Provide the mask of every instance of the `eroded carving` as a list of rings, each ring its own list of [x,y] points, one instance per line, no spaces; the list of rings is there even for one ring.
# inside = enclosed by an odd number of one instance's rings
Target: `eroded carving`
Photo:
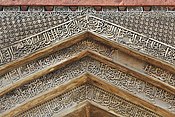
[[[0,13],[0,17],[2,17],[0,24],[2,20],[2,35],[0,35],[0,44],[1,42],[0,47],[6,47],[6,46],[22,39],[29,36],[40,32],[64,22],[65,22],[74,18],[85,14],[89,14],[94,15],[102,19],[107,20],[114,23],[129,29],[145,35],[148,37],[150,37],[162,42],[169,44],[173,46],[175,45],[174,39],[174,31],[175,21],[174,17],[175,13],[171,11],[172,12],[164,12],[161,10],[154,10],[157,9],[162,9],[161,7],[152,7],[153,12],[144,12],[142,11],[142,7],[127,7],[128,11],[126,12],[124,11],[120,12],[117,7],[104,7],[103,6],[102,11],[97,11],[92,7],[77,7],[77,11],[73,11],[68,7],[64,7],[56,6],[54,7],[54,11],[46,12],[48,11],[43,11],[43,8],[37,7],[29,7],[29,11],[22,12],[20,11],[18,6],[16,7],[12,6],[14,7],[4,7],[5,11],[6,12],[2,11]],[[30,9],[34,10],[34,12],[31,12]],[[163,9],[167,9],[166,7],[163,7]],[[39,10],[43,12],[38,12]],[[132,11],[130,10],[134,10],[134,12]]]
[[[70,57],[81,52],[82,51],[88,49],[99,53],[107,57],[112,58],[112,55],[115,50],[114,48],[110,47],[92,39],[85,39],[69,47],[56,52],[47,56],[43,57],[39,59],[34,60],[31,62],[27,64],[25,64],[4,74],[3,73],[0,77],[0,88],[3,88],[8,86],[28,76],[41,70],[42,70],[47,67],[55,64],[60,62],[60,61]],[[154,66],[150,64],[146,64],[143,69],[144,69],[145,73],[146,73],[149,75],[153,76],[153,78],[156,78],[170,85],[175,86],[175,79],[173,74],[168,71],[162,69]]]
[[[113,110],[115,112],[120,114],[124,116],[143,117],[143,116],[156,117],[160,117],[160,115],[158,115],[142,107],[138,106],[119,97],[97,87],[89,84],[87,84],[76,88],[57,97],[37,107],[31,109],[20,115],[17,116],[20,117],[24,117],[22,116],[29,117],[33,117],[37,116],[38,117],[46,116],[50,117],[55,115],[54,114],[58,113],[65,109],[67,109],[80,103],[86,100],[88,100],[96,103],[102,106],[108,107],[108,108]]]
[[[172,64],[175,64],[175,48],[171,46],[165,44],[150,38],[144,36],[137,33],[121,27],[110,23],[92,16],[93,17],[89,17],[89,22],[90,22],[97,25],[95,29],[93,27],[89,26],[89,30],[107,38],[113,41],[121,44],[145,54],[155,56],[153,57],[159,58],[168,62]]]
[[[38,50],[48,46],[49,45],[51,45],[56,42],[62,39],[64,39],[79,33],[85,30],[86,29],[82,27],[85,25],[82,25],[85,17],[81,17],[83,18],[78,18],[77,20],[73,20],[69,21],[66,23],[50,29],[41,33],[38,34],[31,37],[25,38],[24,40],[20,40],[20,41],[14,44],[9,47],[1,49],[0,54],[0,61],[1,65],[9,62],[19,58],[30,54],[34,52],[38,51]]]
[[[150,64],[146,64],[144,67],[145,72],[150,75],[159,79],[160,80],[173,86],[175,86],[175,74],[172,73],[159,67],[154,66]]]
[[[175,64],[175,48],[171,46],[158,41],[144,36],[135,32],[129,30],[114,24],[112,24],[106,21],[93,16],[86,15],[67,22],[61,25],[55,27],[33,36],[20,41],[9,47],[1,49],[0,53],[0,57],[1,65],[17,59],[19,58],[30,54],[59,41],[60,40],[65,39],[72,36],[82,32],[85,31],[90,31],[99,34],[104,37],[117,43],[119,43],[126,46],[130,48],[138,51],[142,53],[156,57],[172,64]]]
[[[1,95],[0,101],[2,106],[0,111],[1,113],[14,107],[18,104],[19,104],[43,92],[47,91],[52,88],[68,81],[69,80],[79,76],[84,73],[88,72],[116,86],[129,92],[134,95],[135,95],[156,105],[165,109],[167,109],[170,111],[175,112],[175,95],[172,94],[160,88],[156,87],[133,76],[111,67],[107,65],[89,57],[85,57],[78,61],[68,65],[56,71],[43,76],[38,79],[37,79],[14,90],[2,96]]]
[[[12,70],[0,76],[0,88],[3,88],[8,86],[28,76],[41,70],[42,70],[47,67],[58,63],[62,60],[69,58],[81,52],[86,49],[94,51],[99,53],[110,58],[111,58],[112,54],[115,49],[106,45],[105,45],[100,42],[90,39],[85,39],[67,48],[65,48],[47,56],[43,57],[42,58],[31,61],[30,63],[24,64],[23,65],[18,67],[18,68]]]
[[[78,11],[74,12],[68,10],[65,12],[60,11],[47,13],[45,12],[2,12],[0,13],[2,18],[0,22],[1,27],[0,36],[0,65],[2,65],[33,53],[62,39],[67,38],[84,31],[89,31],[94,32],[113,41],[121,44],[133,49],[137,50],[142,53],[147,54],[175,65],[175,53],[173,32],[174,30],[174,13],[158,13],[150,12],[152,13],[128,12],[114,12],[110,10],[95,11],[91,8],[78,8]],[[125,73],[109,67],[102,63],[98,66],[97,62],[88,62],[88,64],[83,63],[83,65],[78,67],[75,64],[75,70],[71,71],[72,69],[68,67],[57,71],[58,73],[52,73],[42,77],[41,78],[14,90],[1,98],[2,105],[0,111],[3,112],[14,107],[18,104],[20,104],[30,98],[34,97],[39,94],[50,89],[55,86],[65,82],[83,73],[88,72],[92,73],[122,89],[124,89],[137,96],[161,107],[169,110],[175,113],[175,96],[165,91]],[[59,55],[53,54],[20,67],[5,74],[0,78],[0,87],[3,88],[33,73],[73,55],[87,48],[77,48],[78,49],[65,50],[59,51]],[[161,69],[154,66],[149,65],[145,67],[146,73],[156,78],[173,86],[175,86],[175,79],[174,74],[172,74],[167,71]],[[99,51],[101,48],[94,47],[94,50],[106,56],[111,57],[110,49]],[[11,10],[20,10],[17,7]],[[138,33],[128,30],[131,29],[140,33]],[[126,29],[117,25],[116,24],[126,27]],[[57,75],[59,72],[62,75]],[[153,39],[147,37],[153,37]],[[140,35],[145,34],[146,36]],[[106,20],[111,22],[104,21]],[[80,65],[80,63],[76,64]]]

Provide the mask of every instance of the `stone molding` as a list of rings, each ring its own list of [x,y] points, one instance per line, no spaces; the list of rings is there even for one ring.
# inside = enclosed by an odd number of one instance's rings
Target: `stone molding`
[[[174,1],[172,0],[158,0],[154,1],[150,0],[138,0],[140,1],[134,0],[107,0],[109,1],[103,0],[95,0],[97,1],[89,0],[59,0],[61,1],[53,0],[46,1],[38,0],[24,0],[26,1],[21,0],[15,1],[17,0],[7,0],[5,1],[1,1],[0,4],[3,5],[9,5],[7,6],[12,5],[10,6],[15,5],[52,5],[69,6],[84,6],[82,5],[89,6],[148,6],[157,5],[161,6],[159,5],[166,6],[171,6],[175,5]]]

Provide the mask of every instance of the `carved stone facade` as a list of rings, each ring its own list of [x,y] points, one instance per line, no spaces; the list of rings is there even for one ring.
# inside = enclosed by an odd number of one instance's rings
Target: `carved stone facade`
[[[86,102],[93,103],[101,108],[105,108],[108,112],[119,116],[140,117],[158,117],[160,116],[171,117],[175,115],[175,46],[174,48],[175,41],[174,37],[175,27],[175,12],[171,12],[166,10],[143,12],[142,7],[128,7],[126,11],[119,11],[118,7],[103,7],[100,11],[96,10],[92,7],[75,7],[74,11],[69,7],[55,7],[49,12],[44,10],[43,7],[29,7],[27,12],[20,11],[19,6],[14,7],[4,7],[0,14],[0,34],[0,113],[2,116],[31,117],[56,116],[68,109],[77,107]],[[87,73],[96,80],[81,78],[83,76],[88,77]],[[54,90],[56,94],[50,93]],[[114,93],[115,91],[120,94]]]

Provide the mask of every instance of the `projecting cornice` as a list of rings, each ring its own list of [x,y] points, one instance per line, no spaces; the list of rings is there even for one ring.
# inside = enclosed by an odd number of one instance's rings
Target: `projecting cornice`
[[[7,6],[12,5],[45,5],[45,6],[49,5],[53,5],[68,6],[80,6],[84,5],[89,6],[150,6],[157,5],[161,6],[159,5],[166,6],[171,6],[175,5],[174,1],[172,0],[158,0],[154,1],[150,0],[138,0],[140,1],[134,0],[107,0],[109,1],[103,0],[99,0],[95,1],[91,0],[80,0],[76,1],[68,0],[62,0],[58,1],[54,0],[45,1],[39,0],[24,0],[26,1],[22,0],[2,0],[0,3],[2,5],[9,5]]]

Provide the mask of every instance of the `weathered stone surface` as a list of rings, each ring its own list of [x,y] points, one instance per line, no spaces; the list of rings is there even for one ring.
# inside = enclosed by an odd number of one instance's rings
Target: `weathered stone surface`
[[[1,8],[0,16],[3,20],[0,20],[0,66],[0,95],[0,114],[9,117],[20,114],[21,112],[22,116],[49,116],[60,114],[61,111],[65,111],[77,106],[85,101],[89,101],[96,104],[100,107],[106,108],[103,110],[112,111],[123,116],[135,116],[139,117],[148,116],[155,117],[159,116],[170,117],[175,116],[175,51],[174,28],[175,24],[174,19],[174,15],[173,8],[152,6],[154,7],[128,7],[124,6],[116,7],[101,7],[104,5],[93,7],[87,7],[71,6],[67,7],[51,6],[7,6]],[[103,116],[104,112],[99,112],[85,108],[78,113],[74,112],[72,116],[82,116],[81,113],[86,113],[85,117],[96,116]]]
[[[88,102],[82,107],[77,109],[72,112],[65,115],[66,116],[62,115],[65,117],[121,117],[116,115],[115,115],[109,112],[108,111],[96,106],[97,105],[93,105],[89,102]],[[78,106],[73,108],[72,107],[72,111],[74,108],[80,107]],[[56,117],[58,116],[53,116]]]
[[[127,73],[130,71],[125,68],[120,67],[122,66],[109,65],[113,63],[107,63],[107,61],[101,62],[104,58],[97,56],[97,58],[101,58],[101,60],[97,60],[87,56],[79,60],[72,63],[66,65],[57,70],[55,69],[57,68],[51,68],[56,70],[41,77],[15,89],[6,94],[2,96],[1,95],[0,101],[2,105],[0,112],[3,113],[8,110],[13,108],[20,104],[24,103],[24,102],[52,89],[55,87],[62,85],[62,84],[70,81],[80,76],[85,73],[89,73],[102,79],[106,82],[111,83],[111,84],[136,96],[157,106],[170,111],[170,112],[175,113],[175,106],[174,102],[175,98],[175,95],[166,91],[159,87],[157,87],[149,83],[142,80],[137,76],[133,75],[135,73]],[[142,77],[144,76],[139,76]]]
[[[99,14],[93,14],[98,16],[97,17],[92,15],[87,14],[87,15],[80,16],[69,21],[68,21],[61,25],[57,25],[56,27],[48,29],[47,30],[40,33],[21,40],[7,47],[2,48],[0,51],[0,65],[6,64],[7,63],[13,61],[31,54],[40,50],[56,43],[60,41],[66,40],[66,39],[76,35],[87,31],[92,32],[108,39],[116,43],[118,43],[133,50],[140,51],[138,52],[143,53],[157,58],[166,61],[166,62],[171,64],[175,64],[175,47],[166,44],[141,34],[130,30],[120,26],[113,23],[109,23],[108,21],[111,17],[105,16],[106,21],[103,19],[104,17]],[[154,30],[152,26],[150,30]],[[111,22],[115,21],[113,18],[112,21]],[[137,17],[137,22],[139,21]],[[152,22],[151,24],[153,26],[154,26]],[[149,32],[152,34],[152,31]],[[133,26],[133,23],[129,23],[132,24]],[[174,20],[173,18],[172,21]],[[173,25],[174,21],[172,24]]]
[[[101,106],[105,106],[109,109],[110,109],[116,113],[118,113],[123,116],[134,116],[141,117],[145,116],[156,117],[161,117],[161,115],[159,115],[147,109],[142,107],[138,107],[132,103],[125,100],[115,95],[108,92],[93,85],[86,84],[84,85],[79,86],[81,87],[76,87],[76,88],[68,92],[62,94],[51,100],[28,111],[17,116],[15,117],[37,117],[38,115],[47,116],[52,117],[50,116],[55,116],[55,114],[70,108],[86,100],[88,100],[100,105]],[[92,111],[92,113],[97,114],[96,112]]]

